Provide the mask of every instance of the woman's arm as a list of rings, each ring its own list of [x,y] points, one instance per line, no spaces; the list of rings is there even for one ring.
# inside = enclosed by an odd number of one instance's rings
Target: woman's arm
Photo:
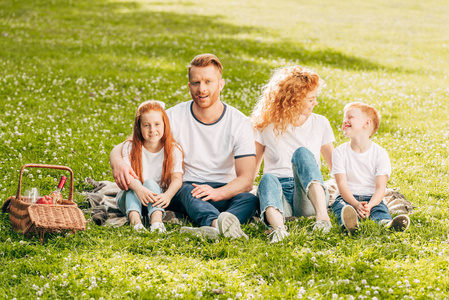
[[[263,158],[265,148],[266,147],[257,142],[255,142],[256,150],[256,170],[255,174],[254,179],[258,176],[260,168]]]
[[[333,142],[326,144],[321,147],[321,153],[328,166],[330,174],[332,171],[332,153],[334,149]]]

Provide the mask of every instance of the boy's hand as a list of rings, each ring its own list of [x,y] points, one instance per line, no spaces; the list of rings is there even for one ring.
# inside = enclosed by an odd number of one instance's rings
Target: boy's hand
[[[364,219],[368,217],[369,215],[369,211],[371,210],[367,210],[364,203],[359,202],[354,208],[356,209],[357,214],[359,218]]]
[[[134,191],[141,202],[144,206],[148,206],[148,203],[155,203],[157,194],[153,192],[147,188],[143,186],[141,186],[141,187]]]
[[[155,196],[156,201],[154,202],[152,206],[154,207],[165,208],[170,204],[171,198],[171,197],[164,193],[162,193],[160,194]]]
[[[372,208],[371,204],[370,206],[369,203],[370,202],[367,202],[363,203],[363,204],[365,208],[366,213],[366,217],[367,219],[370,215],[370,212]]]

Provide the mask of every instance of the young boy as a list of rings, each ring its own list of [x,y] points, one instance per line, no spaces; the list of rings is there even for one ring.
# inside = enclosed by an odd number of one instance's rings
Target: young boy
[[[346,105],[344,109],[344,118],[342,126],[343,134],[351,140],[339,146],[332,153],[332,174],[335,178],[339,190],[339,194],[332,206],[332,210],[338,218],[339,224],[344,226],[351,234],[358,226],[358,219],[370,218],[377,222],[397,231],[402,231],[408,228],[410,221],[408,215],[398,215],[393,220],[389,213],[388,208],[382,200],[385,195],[386,185],[391,172],[390,160],[386,150],[370,140],[373,134],[378,130],[380,123],[380,114],[374,107],[360,102],[355,102]]]

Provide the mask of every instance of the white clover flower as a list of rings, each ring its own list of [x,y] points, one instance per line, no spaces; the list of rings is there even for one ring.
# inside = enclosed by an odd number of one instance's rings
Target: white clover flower
[[[364,278],[361,282],[361,284],[366,285],[367,283],[367,282]]]
[[[338,298],[338,294],[332,294],[332,299],[337,299]]]
[[[360,292],[361,290],[361,288],[357,286],[356,289],[357,292]]]
[[[242,293],[238,292],[239,293],[236,293],[235,297],[237,298],[241,298],[242,297]],[[201,295],[202,297],[202,294],[200,291]]]
[[[204,294],[200,291],[198,291],[196,295],[197,298],[201,298],[203,295]]]

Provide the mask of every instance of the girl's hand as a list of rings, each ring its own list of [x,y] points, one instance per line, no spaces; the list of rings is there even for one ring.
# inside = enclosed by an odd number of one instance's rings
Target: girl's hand
[[[144,206],[148,206],[148,203],[152,203],[156,202],[156,196],[158,195],[147,188],[143,186],[140,186],[137,190],[134,191],[141,202]]]
[[[154,202],[152,206],[154,207],[165,208],[170,204],[172,198],[166,194],[164,193],[158,194],[160,195],[155,196],[156,201]]]
[[[367,210],[364,203],[358,202],[359,203],[355,206],[354,207],[356,210],[357,214],[359,218],[364,219],[368,217],[369,215],[369,210]]]

